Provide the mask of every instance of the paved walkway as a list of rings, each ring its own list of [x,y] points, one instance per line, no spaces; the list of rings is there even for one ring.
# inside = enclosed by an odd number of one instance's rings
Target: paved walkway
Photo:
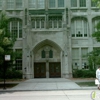
[[[16,90],[20,91],[20,90],[24,91],[27,90],[25,91],[32,90],[42,90],[40,91],[45,90],[73,90],[88,89],[97,89],[97,87],[81,87],[75,83],[75,82],[68,79],[62,78],[50,78],[46,79],[47,78],[43,79],[30,79],[20,83],[16,86],[8,90]]]
[[[30,79],[23,82],[22,82],[16,86],[10,89],[11,90],[56,90],[71,89],[80,89],[80,86],[79,86],[74,82],[68,79],[60,78],[51,78],[45,79],[47,78],[43,79],[45,78],[41,79]]]
[[[95,81],[93,80],[75,80],[77,79],[71,80],[63,78],[43,78],[41,79],[30,79],[23,82],[21,82],[16,86],[10,89],[6,89],[6,91],[33,91],[31,90],[36,91],[37,90],[38,92],[38,90],[43,91],[47,90],[45,91],[54,90],[80,90],[85,89],[83,90],[91,89],[89,90],[93,89],[97,89],[97,86],[91,87],[81,87],[74,82],[79,82],[83,81],[81,82],[87,81],[85,82],[91,81]],[[0,89],[1,92],[3,89]]]

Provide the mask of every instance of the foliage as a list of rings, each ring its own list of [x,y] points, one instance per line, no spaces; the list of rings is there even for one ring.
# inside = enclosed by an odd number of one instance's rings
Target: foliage
[[[95,70],[75,70],[73,73],[73,77],[76,78],[95,78]]]
[[[86,55],[87,57],[89,69],[92,70],[96,69],[97,66],[100,65],[100,48],[95,48],[94,50],[90,52]]]
[[[11,50],[14,44],[14,43],[11,39],[10,34],[7,30],[8,20],[5,14],[1,13],[0,18],[0,65],[2,65],[4,61],[4,55],[8,55],[8,54],[12,56],[13,56],[13,52]]]
[[[100,0],[91,0],[97,4],[97,7],[100,7]]]
[[[93,38],[94,36],[99,43],[100,41],[100,22],[98,22],[96,26],[95,26],[97,30],[97,31],[92,34]]]
[[[22,72],[14,69],[10,70],[9,68],[6,73],[6,79],[22,79]],[[0,72],[0,79],[3,79],[3,74],[4,73]]]

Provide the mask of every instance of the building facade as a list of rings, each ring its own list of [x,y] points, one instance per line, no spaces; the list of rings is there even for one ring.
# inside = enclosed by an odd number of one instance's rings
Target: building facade
[[[96,42],[96,41],[93,37],[92,39],[92,34],[95,30],[96,32],[95,26],[100,19],[100,10],[96,7],[96,3],[93,3],[92,0],[0,0],[0,12],[4,11],[9,19],[9,21],[8,30],[12,33],[12,37],[17,38],[17,39],[13,48],[15,50],[20,53],[21,51],[22,53],[22,58],[19,58],[15,60],[17,70],[22,70],[23,72],[23,78],[48,78],[61,77],[68,78],[72,77],[72,68],[84,69],[88,69],[87,65],[88,65],[87,59],[83,56],[95,48],[96,48],[100,47],[100,43]]]

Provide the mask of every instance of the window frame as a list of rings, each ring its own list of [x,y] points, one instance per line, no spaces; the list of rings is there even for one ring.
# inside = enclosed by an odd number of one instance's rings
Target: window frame
[[[49,9],[56,9],[59,8],[62,9],[65,8],[65,0],[63,0],[64,3],[64,6],[62,7],[59,6],[58,2],[59,3],[59,1],[58,0],[54,0],[55,1],[55,6],[54,7],[50,7],[50,0],[49,0],[49,2],[48,2],[48,7],[49,7]],[[62,1],[62,0],[61,1]]]
[[[23,25],[19,23],[22,23],[22,19],[19,19],[19,18],[11,18],[9,19],[8,30],[9,30],[9,32],[12,34],[12,38],[16,38],[16,39],[22,39],[23,36],[22,36],[22,32],[24,32],[22,31],[22,28],[20,28],[20,25]],[[21,37],[20,37],[20,31],[22,31],[21,33]],[[14,31],[15,33],[13,33]],[[13,34],[15,34],[14,36]],[[14,26],[16,26],[14,27]],[[13,24],[14,24],[14,25]],[[15,25],[16,24],[16,25]],[[16,32],[15,31],[16,31]]]

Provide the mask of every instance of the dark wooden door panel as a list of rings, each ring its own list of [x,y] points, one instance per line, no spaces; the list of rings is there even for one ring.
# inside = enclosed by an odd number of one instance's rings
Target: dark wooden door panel
[[[46,78],[46,64],[44,63],[34,63],[34,78]]]
[[[49,74],[50,78],[54,78],[61,77],[61,67],[60,62],[56,63],[52,62],[54,63],[49,63]]]

